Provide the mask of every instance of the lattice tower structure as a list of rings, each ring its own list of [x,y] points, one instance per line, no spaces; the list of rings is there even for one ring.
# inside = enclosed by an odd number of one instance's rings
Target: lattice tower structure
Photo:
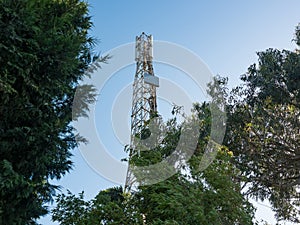
[[[153,40],[152,35],[147,35],[143,32],[141,35],[136,37],[135,55],[136,67],[136,71],[134,79],[133,88],[132,106],[131,123],[131,134],[129,156],[129,163],[132,156],[139,154],[139,150],[136,148],[138,140],[142,140],[143,130],[147,124],[150,120],[158,115],[157,110],[157,101],[156,90],[159,85],[158,77],[154,76],[153,63]],[[125,189],[130,190],[134,183],[135,179],[129,165],[125,184]]]

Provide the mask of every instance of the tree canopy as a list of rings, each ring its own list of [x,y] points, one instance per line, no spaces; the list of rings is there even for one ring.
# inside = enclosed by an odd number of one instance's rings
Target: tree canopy
[[[155,184],[147,185],[140,185],[129,193],[125,192],[121,187],[108,189],[100,192],[95,198],[89,201],[84,201],[82,194],[76,196],[70,193],[66,195],[64,194],[59,195],[57,199],[57,206],[53,211],[53,220],[63,224],[147,224],[151,225],[166,224],[201,224],[205,225],[220,224],[253,224],[254,209],[245,197],[240,192],[240,184],[235,179],[238,175],[238,170],[231,162],[233,154],[226,146],[216,145],[217,150],[216,159],[205,171],[199,170],[200,163],[210,136],[210,131],[211,115],[208,103],[195,105],[195,117],[199,117],[200,131],[199,142],[195,151],[190,159],[177,168],[177,172],[172,176]],[[130,163],[140,166],[152,165],[157,163],[168,157],[174,150],[179,140],[180,134],[183,128],[181,124],[177,124],[176,118],[169,120],[164,129],[167,131],[161,143],[152,149],[140,151],[140,154],[131,158]],[[137,173],[137,179],[141,179],[139,176]],[[138,183],[143,184],[142,180]],[[178,164],[174,161],[174,165]]]
[[[227,135],[225,144],[234,152],[236,163],[246,177],[246,183],[251,184],[248,188],[248,193],[253,196],[262,200],[268,199],[273,207],[278,220],[288,220],[299,223],[300,219],[299,202],[300,198],[299,194],[300,176],[300,109],[299,105],[300,91],[300,59],[299,50],[294,51],[271,49],[267,49],[266,51],[258,53],[258,64],[254,64],[250,66],[247,73],[240,78],[244,83],[232,91],[228,100],[228,112]],[[296,42],[299,47],[300,41],[300,26],[296,27]]]
[[[94,39],[89,36],[88,32],[92,25],[88,10],[87,3],[79,0],[0,0],[0,103],[0,224],[35,224],[34,220],[47,213],[47,208],[43,205],[52,199],[56,187],[50,183],[50,179],[58,179],[72,168],[72,164],[70,160],[71,150],[77,145],[74,130],[70,123],[72,119],[72,103],[78,82],[85,76],[85,71],[94,58],[92,51]]]

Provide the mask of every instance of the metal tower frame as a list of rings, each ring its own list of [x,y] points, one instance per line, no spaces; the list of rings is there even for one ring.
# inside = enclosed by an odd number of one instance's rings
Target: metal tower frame
[[[141,35],[136,37],[135,55],[136,67],[136,71],[134,79],[133,88],[132,108],[131,121],[131,134],[129,156],[129,163],[131,157],[140,153],[136,148],[138,139],[142,139],[142,132],[148,122],[153,118],[157,116],[157,109],[156,88],[159,87],[159,82],[158,78],[154,75],[153,66],[152,59],[153,61],[153,40],[152,35],[147,35],[143,32]],[[135,179],[129,164],[125,184],[125,190],[129,191],[135,182]]]

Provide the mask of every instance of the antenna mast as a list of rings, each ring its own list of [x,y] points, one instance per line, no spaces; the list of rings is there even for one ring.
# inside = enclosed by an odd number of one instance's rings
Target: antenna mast
[[[129,164],[126,179],[125,186],[125,190],[130,191],[131,187],[137,182],[130,168],[131,157],[139,153],[139,149],[136,149],[137,141],[142,139],[142,133],[147,124],[152,118],[157,117],[157,109],[156,88],[159,87],[159,79],[154,75],[152,59],[153,59],[153,40],[152,35],[147,35],[143,32],[141,35],[136,37],[135,55],[136,67],[136,71],[134,79],[133,88],[132,108],[131,121],[131,137],[130,141]]]

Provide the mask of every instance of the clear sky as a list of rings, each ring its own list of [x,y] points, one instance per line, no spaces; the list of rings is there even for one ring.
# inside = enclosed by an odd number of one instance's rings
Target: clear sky
[[[91,14],[94,25],[91,35],[99,39],[95,51],[105,53],[121,45],[135,41],[135,37],[143,32],[153,35],[154,39],[171,42],[182,46],[192,51],[200,57],[214,75],[229,76],[229,85],[234,86],[238,84],[240,75],[246,72],[248,67],[257,61],[256,52],[271,48],[295,50],[296,46],[292,41],[294,34],[295,27],[300,21],[300,0],[251,0],[246,1],[236,0],[223,1],[219,0],[189,0],[185,1],[169,0],[136,1],[132,0],[89,0]],[[100,190],[116,185],[98,174],[88,165],[77,148],[74,152],[74,170],[58,182],[64,190],[68,189],[74,193],[84,190],[87,199],[93,198]],[[101,113],[102,121],[97,117],[95,118],[99,137],[107,141],[103,144],[108,145],[107,149],[111,149],[111,154],[117,158],[122,156],[124,140],[118,141],[113,132],[109,110],[103,108],[100,103],[96,109],[97,116]],[[135,66],[128,66],[118,73],[111,79],[97,101],[104,101],[104,105],[114,101],[117,93],[133,81]],[[263,218],[272,224],[276,224],[268,207],[258,205],[257,218]],[[158,76],[169,71],[173,74],[177,72],[158,66],[154,68]],[[43,224],[53,224],[48,217],[39,221]],[[129,114],[127,109],[122,114],[128,116],[126,123],[129,125]],[[173,79],[169,74],[168,79]],[[99,164],[104,163],[99,160]],[[164,105],[163,101],[159,104]]]

